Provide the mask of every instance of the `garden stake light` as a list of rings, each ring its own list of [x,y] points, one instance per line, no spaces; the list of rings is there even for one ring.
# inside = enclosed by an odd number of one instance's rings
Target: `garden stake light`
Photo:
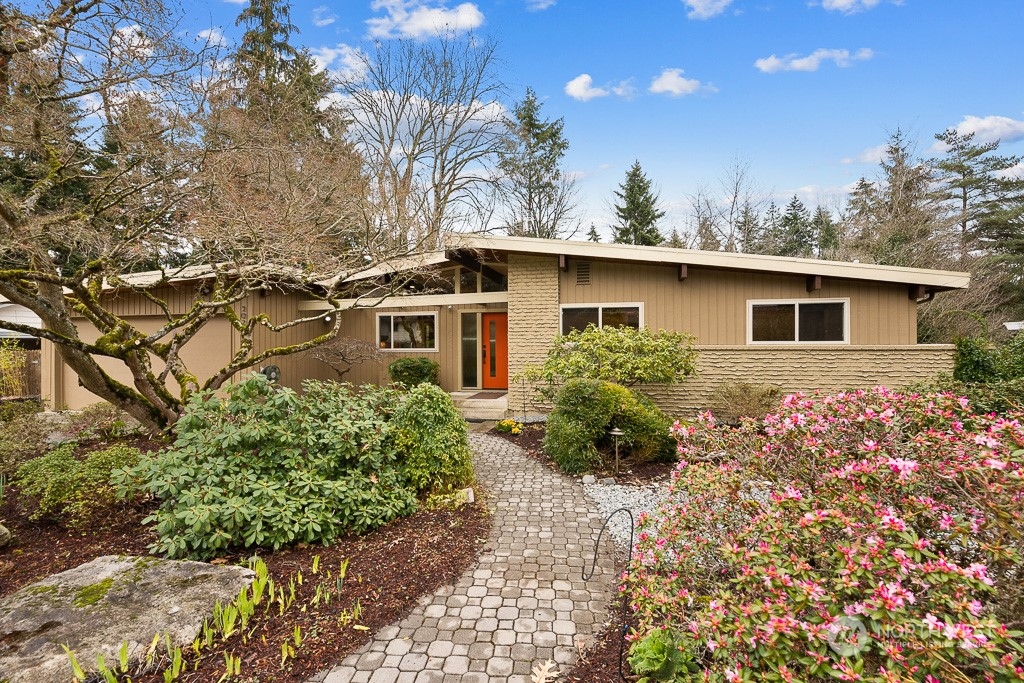
[[[615,460],[615,467],[614,472],[617,477],[619,474],[619,465],[620,461],[619,454],[619,438],[625,433],[620,429],[616,427],[609,431],[609,434],[614,438]]]

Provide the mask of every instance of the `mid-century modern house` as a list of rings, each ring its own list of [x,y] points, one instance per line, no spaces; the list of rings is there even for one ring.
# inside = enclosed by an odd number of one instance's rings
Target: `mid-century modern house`
[[[430,273],[429,285],[407,294],[359,301],[360,307],[342,312],[342,335],[373,344],[383,360],[356,365],[344,378],[355,383],[386,383],[388,362],[407,355],[431,357],[440,364],[440,384],[448,391],[506,392],[509,414],[534,411],[526,401],[531,389],[513,379],[525,365],[542,362],[555,335],[590,324],[642,326],[694,334],[700,351],[699,374],[674,387],[648,387],[649,392],[671,415],[682,416],[706,405],[716,386],[735,381],[777,384],[785,391],[833,390],[879,385],[902,386],[952,369],[952,346],[917,344],[917,306],[947,290],[967,288],[970,279],[967,273],[743,254],[544,239],[462,235],[446,249],[416,260],[417,272]],[[52,404],[76,408],[95,402],[47,342],[44,346],[44,394]],[[237,340],[227,320],[215,320],[184,351],[199,375],[222,366]],[[244,315],[263,313],[280,322],[325,305],[299,294],[255,294],[242,304]],[[305,378],[334,378],[333,370],[306,354],[277,359],[282,383],[298,389]],[[144,330],[159,325],[161,311],[137,294],[124,293],[119,300],[122,314],[134,316]],[[202,281],[185,279],[171,284],[173,307],[184,311],[198,293]],[[277,342],[294,343],[317,330],[295,328]]]

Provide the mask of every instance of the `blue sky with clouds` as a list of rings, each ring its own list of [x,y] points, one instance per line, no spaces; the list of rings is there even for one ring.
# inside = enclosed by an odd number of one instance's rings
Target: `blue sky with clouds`
[[[857,178],[875,176],[880,147],[897,127],[916,140],[920,156],[933,156],[933,135],[949,127],[976,132],[976,141],[1003,140],[1003,153],[1024,154],[1023,0],[474,0],[315,0],[292,3],[292,19],[301,31],[293,41],[310,49],[330,69],[344,69],[346,57],[370,40],[403,37],[424,39],[443,26],[495,39],[511,104],[531,86],[542,100],[544,116],[563,119],[570,146],[564,167],[579,177],[584,228],[592,222],[607,235],[614,191],[636,159],[660,191],[667,214],[661,230],[684,229],[688,198],[703,188],[716,192],[722,178],[736,162],[746,164],[756,185],[783,204],[795,193],[808,204],[837,205]],[[230,40],[239,34],[233,21],[243,4],[232,0],[187,4],[193,32],[213,30]]]

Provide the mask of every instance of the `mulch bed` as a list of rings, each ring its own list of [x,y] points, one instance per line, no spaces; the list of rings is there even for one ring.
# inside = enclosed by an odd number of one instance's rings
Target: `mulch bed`
[[[609,610],[608,620],[593,647],[583,653],[576,665],[558,680],[567,683],[613,683],[617,681],[635,681],[638,677],[632,674],[626,661],[628,646],[622,647],[624,630],[621,603],[616,602]],[[618,476],[608,467],[594,473],[598,478],[615,477],[616,483],[626,485],[640,485],[666,479],[677,464],[658,462],[634,464],[627,461],[620,464],[620,472]],[[518,436],[491,429],[490,434],[503,438],[521,447],[527,455],[555,471],[560,471],[550,456],[544,452],[542,444],[545,432],[543,424],[526,424]],[[618,575],[624,568],[620,561],[615,569]]]
[[[267,613],[259,609],[247,626],[247,642],[242,645],[240,633],[206,651],[198,661],[193,658],[178,681],[217,681],[224,672],[226,651],[241,657],[241,678],[254,681],[302,681],[335,664],[367,642],[375,631],[404,617],[416,606],[418,597],[455,582],[485,548],[492,521],[485,505],[480,503],[455,509],[423,510],[361,537],[347,537],[330,547],[302,545],[262,555],[274,584],[288,591],[294,582],[296,599],[282,617],[276,607]],[[68,530],[51,521],[30,521],[14,487],[8,485],[0,518],[15,536],[12,544],[0,551],[0,597],[47,576],[109,554],[144,555],[155,537],[141,522],[151,509],[144,506],[126,507],[83,528]],[[245,563],[253,551],[240,550],[214,562]],[[313,605],[318,586],[331,594],[330,604]],[[163,682],[161,673],[131,677],[138,683]],[[295,652],[282,665],[282,644],[291,641]],[[338,587],[339,568],[346,558],[349,562],[344,582]],[[294,647],[295,627],[299,627],[303,644]],[[319,572],[313,573],[314,557],[318,556]],[[301,571],[303,582],[294,581]],[[357,602],[359,617],[354,620]]]

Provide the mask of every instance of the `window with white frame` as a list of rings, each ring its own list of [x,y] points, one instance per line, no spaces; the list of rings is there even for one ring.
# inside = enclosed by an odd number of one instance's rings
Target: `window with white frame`
[[[378,314],[378,335],[377,339],[379,348],[383,350],[437,350],[436,337],[436,313],[394,315],[388,314]]]
[[[561,306],[561,334],[567,334],[574,329],[582,331],[592,324],[599,328],[606,326],[623,326],[639,329],[642,324],[642,303],[615,303],[613,304],[574,304]]]
[[[748,301],[747,321],[748,343],[823,343],[844,344],[849,342],[849,299],[773,300]]]

